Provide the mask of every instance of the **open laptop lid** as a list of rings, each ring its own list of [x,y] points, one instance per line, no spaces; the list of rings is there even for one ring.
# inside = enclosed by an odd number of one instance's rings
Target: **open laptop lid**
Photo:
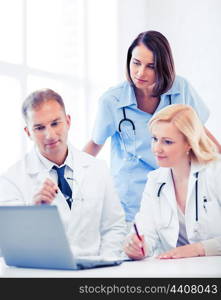
[[[104,261],[94,261],[89,259],[81,260],[74,259],[73,255],[70,249],[63,225],[56,206],[45,205],[33,206],[4,206],[0,207],[0,245],[1,251],[7,265],[22,267],[40,268],[59,269],[80,269],[96,267],[100,266],[117,265],[121,263],[121,261],[112,261],[108,262]]]

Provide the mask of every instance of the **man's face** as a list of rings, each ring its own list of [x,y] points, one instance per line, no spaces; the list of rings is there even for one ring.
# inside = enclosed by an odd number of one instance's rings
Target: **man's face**
[[[70,116],[66,115],[63,109],[57,101],[53,100],[48,100],[40,105],[40,106],[33,110],[29,110],[27,116],[27,127],[25,127],[25,130],[28,135],[34,142],[38,148],[40,153],[49,160],[54,162],[59,165],[63,163],[67,155],[67,143],[68,133],[70,126]]]

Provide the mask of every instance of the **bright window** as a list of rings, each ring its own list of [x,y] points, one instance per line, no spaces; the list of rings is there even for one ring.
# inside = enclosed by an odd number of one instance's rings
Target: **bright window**
[[[68,111],[73,119],[70,134],[70,140],[78,149],[83,147],[90,135],[98,98],[104,90],[116,80],[116,68],[113,62],[115,58],[117,37],[116,32],[116,0],[108,1],[94,0],[0,0],[0,34],[1,38],[0,57],[1,112],[0,125],[1,146],[0,153],[0,173],[21,157],[29,148],[32,144],[26,136],[23,130],[24,124],[21,114],[21,105],[26,96],[31,92],[40,88],[50,88],[55,90],[63,97]],[[96,9],[102,8],[102,12]],[[101,26],[105,21],[105,27]]]

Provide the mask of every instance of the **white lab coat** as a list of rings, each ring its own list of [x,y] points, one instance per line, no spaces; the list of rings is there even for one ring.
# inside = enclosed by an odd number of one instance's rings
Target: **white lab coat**
[[[104,161],[95,158],[70,146],[69,147],[73,161],[74,178],[73,183],[73,201],[71,211],[63,195],[60,191],[52,203],[57,206],[60,214],[65,226],[66,232],[75,255],[91,255],[114,256],[118,256],[125,236],[125,217],[124,212],[114,188],[110,174]],[[0,205],[28,205],[33,204],[33,196],[39,188],[45,178],[50,177],[49,173],[39,159],[35,149],[34,149],[0,177]]]
[[[156,255],[175,247],[177,242],[179,231],[179,224],[175,194],[170,168],[160,168],[149,173],[147,183],[143,195],[140,212],[136,216],[136,221],[139,231],[144,234],[148,247],[148,256]],[[185,219],[187,236],[190,243],[205,241],[210,248],[211,239],[215,238],[218,248],[217,252],[221,254],[221,161],[219,160],[208,164],[199,164],[192,162],[189,180],[186,205],[185,214]],[[196,222],[195,187],[196,178],[195,175],[199,171],[198,180],[198,222]],[[163,182],[167,183],[161,189],[160,197],[157,196],[160,187]],[[203,202],[205,198],[208,202]]]

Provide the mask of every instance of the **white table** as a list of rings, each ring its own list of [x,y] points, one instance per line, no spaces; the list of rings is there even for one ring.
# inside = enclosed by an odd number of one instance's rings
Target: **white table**
[[[0,277],[7,278],[21,278],[28,277],[47,278],[45,277],[54,278],[60,278],[64,277],[69,278],[136,278],[164,278],[168,277],[183,278],[181,277],[190,278],[221,278],[221,256],[215,256],[211,257],[200,257],[183,259],[161,260],[154,258],[146,258],[145,260],[139,261],[125,262],[118,266],[75,271],[65,270],[53,270],[22,268],[10,267],[5,264],[3,258],[0,258]]]

